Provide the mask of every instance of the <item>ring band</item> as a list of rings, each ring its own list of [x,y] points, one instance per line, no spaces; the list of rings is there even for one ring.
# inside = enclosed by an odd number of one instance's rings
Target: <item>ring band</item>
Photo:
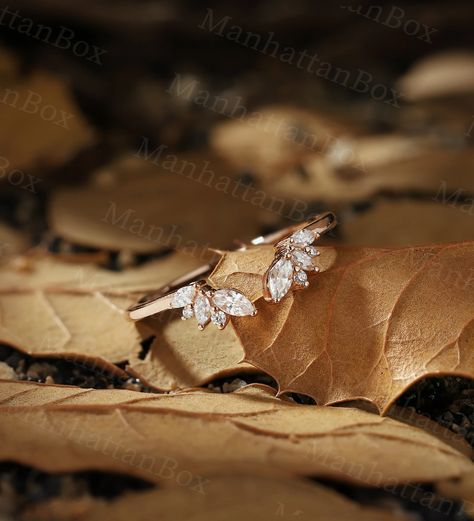
[[[145,296],[135,305],[128,309],[129,317],[134,320],[140,320],[169,309],[183,308],[182,318],[187,319],[196,316],[199,329],[203,329],[210,321],[222,330],[227,324],[230,316],[254,316],[257,312],[252,302],[238,290],[228,288],[216,289],[209,286],[204,278],[213,270],[217,263],[208,263],[170,282],[152,294]],[[327,212],[297,225],[253,239],[250,244],[256,246],[267,244],[274,244],[276,249],[275,259],[264,276],[264,299],[278,302],[288,291],[292,285],[301,286],[298,278],[304,279],[305,270],[318,271],[314,265],[309,266],[312,257],[318,255],[311,243],[336,225],[336,218],[333,213]]]
[[[252,245],[275,244],[280,242],[294,233],[303,229],[309,229],[314,232],[316,238],[317,238],[334,228],[337,224],[337,217],[331,212],[324,212],[326,213],[316,215],[306,221],[263,236],[256,237],[251,242]]]
[[[129,317],[133,320],[140,320],[166,310],[170,309],[173,297],[177,290],[182,287],[196,281],[196,279],[200,279],[212,271],[216,264],[208,263],[178,278],[163,286],[153,293],[145,296],[135,305],[128,308]]]

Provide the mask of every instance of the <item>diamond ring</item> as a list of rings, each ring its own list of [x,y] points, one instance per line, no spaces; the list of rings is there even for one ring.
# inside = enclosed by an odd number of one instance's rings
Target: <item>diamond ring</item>
[[[172,282],[128,309],[129,317],[134,320],[139,320],[166,310],[182,308],[182,319],[186,320],[195,317],[197,321],[199,330],[203,330],[211,322],[220,329],[224,329],[229,320],[229,316],[255,316],[257,311],[253,303],[240,291],[230,288],[214,289],[204,279],[194,280],[211,272],[214,266],[209,264],[201,267],[191,273]]]
[[[153,294],[145,297],[135,305],[128,309],[129,317],[134,320],[140,320],[169,309],[182,309],[182,319],[186,320],[195,317],[201,331],[211,322],[222,330],[229,323],[229,317],[255,316],[257,311],[253,303],[241,292],[232,288],[214,288],[203,279],[213,270],[216,264],[206,264],[166,285]],[[320,236],[335,227],[337,221],[335,215],[329,212],[317,216],[301,224],[264,236],[258,237],[251,241],[252,246],[267,244],[273,244],[276,251],[274,260],[263,277],[264,299],[277,303],[292,289],[301,289],[309,285],[307,272],[313,273],[320,270],[313,264],[313,259],[320,254],[313,244]]]
[[[263,291],[265,300],[277,303],[291,290],[302,289],[309,285],[308,273],[317,273],[319,269],[312,260],[320,254],[313,244],[320,236],[335,227],[337,223],[334,213],[327,212],[316,216],[302,224],[281,231],[270,236],[260,237],[252,241],[253,245],[268,243],[271,238],[275,246],[275,258],[263,277]]]

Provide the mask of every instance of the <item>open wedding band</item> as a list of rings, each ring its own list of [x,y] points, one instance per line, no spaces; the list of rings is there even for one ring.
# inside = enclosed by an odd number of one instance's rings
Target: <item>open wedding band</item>
[[[182,318],[187,319],[194,316],[198,322],[198,328],[203,329],[210,321],[222,330],[227,324],[230,316],[254,316],[257,312],[252,302],[238,290],[227,288],[217,289],[210,287],[204,279],[214,268],[217,263],[208,263],[167,284],[152,294],[145,297],[135,305],[128,309],[130,319],[140,320],[169,309],[182,308]],[[276,249],[275,259],[264,276],[264,298],[277,303],[292,287],[296,288],[307,286],[306,271],[317,271],[311,260],[319,254],[312,244],[318,238],[336,225],[335,215],[329,212],[317,216],[307,221],[264,236],[257,237],[251,241],[251,247],[266,244],[274,244]]]

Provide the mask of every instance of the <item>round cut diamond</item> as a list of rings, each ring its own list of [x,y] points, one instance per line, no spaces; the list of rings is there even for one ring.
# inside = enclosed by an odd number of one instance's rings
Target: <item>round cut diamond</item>
[[[255,307],[249,299],[239,291],[232,289],[219,289],[214,292],[212,299],[214,304],[220,309],[226,313],[233,316],[247,316],[255,314]]]
[[[214,311],[211,315],[211,322],[221,329],[224,328],[227,322],[227,318],[226,314],[222,311],[220,310],[216,310],[218,311]]]
[[[313,261],[312,263],[312,258],[308,254],[301,250],[294,250],[291,255],[293,260],[297,265],[306,270],[313,270],[314,268]]]
[[[273,301],[278,302],[284,297],[289,290],[291,286],[293,278],[293,266],[290,260],[285,258],[281,258],[276,262],[268,272],[267,281],[267,287]]]
[[[306,252],[312,257],[318,256],[319,254],[319,252],[315,246],[307,246],[305,249]]]
[[[186,306],[192,304],[196,293],[196,288],[191,285],[178,289],[175,293],[171,302],[171,308],[178,308]]]
[[[299,270],[301,271],[296,272],[294,276],[294,280],[297,284],[302,285],[304,286],[306,283],[308,279],[306,274],[303,270]]]
[[[291,238],[295,244],[302,245],[304,246],[309,245],[313,243],[315,239],[315,235],[314,234],[311,230],[307,229],[303,229],[296,232],[291,235]]]
[[[185,320],[193,317],[194,316],[194,312],[191,306],[183,308],[182,313],[182,318]]]

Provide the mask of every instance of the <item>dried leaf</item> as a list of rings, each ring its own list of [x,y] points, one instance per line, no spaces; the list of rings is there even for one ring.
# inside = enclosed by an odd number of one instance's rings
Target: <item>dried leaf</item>
[[[117,521],[127,521],[131,518],[137,521],[155,519],[162,521],[206,521],[210,519],[214,521],[240,521],[245,518],[266,520],[281,517],[296,517],[300,520],[337,521],[407,521],[408,519],[400,514],[381,508],[363,506],[319,484],[295,479],[241,476],[213,477],[207,484],[204,495],[185,487],[176,487],[129,494],[112,501],[88,498],[74,501],[53,500],[29,509],[30,517],[23,518],[23,521],[43,519],[51,519],[53,514],[56,521],[70,520],[79,521],[101,521],[105,519],[113,519]],[[65,517],[65,513],[70,513],[70,517]]]
[[[83,292],[87,293],[97,291],[110,295],[119,296],[128,296],[132,294],[140,294],[155,290],[170,281],[200,266],[201,262],[190,256],[182,253],[174,253],[135,268],[130,268],[121,272],[116,272],[101,268],[93,264],[59,260],[52,256],[32,255],[18,258],[0,269],[0,292],[15,291],[30,291],[50,289],[67,290],[79,293]]]
[[[162,319],[151,319],[146,322],[151,334],[157,335],[144,359],[140,358],[140,354],[137,350],[129,360],[128,370],[139,378],[146,384],[165,391],[180,388],[200,386],[218,378],[227,377],[244,371],[250,373],[256,370],[251,364],[241,363],[244,356],[242,347],[233,329],[229,327],[223,330],[208,326],[204,331],[199,331],[193,321],[181,321],[174,312],[174,317],[167,316]]]
[[[0,362],[0,379],[5,380],[15,380],[16,378],[15,370],[4,362]]]
[[[223,163],[203,154],[191,156],[174,156],[174,160],[166,158],[166,153],[155,160],[160,166],[131,155],[97,173],[90,185],[59,190],[53,196],[50,209],[50,224],[57,234],[75,243],[88,246],[112,250],[129,250],[143,253],[172,248],[184,250],[197,257],[208,247],[230,247],[236,238],[249,239],[258,234],[262,223],[277,219],[271,212],[273,203],[269,196],[261,191],[243,195],[245,187]],[[154,157],[150,149],[149,156]]]
[[[431,419],[426,415],[417,413],[415,409],[411,407],[405,408],[397,405],[393,405],[388,412],[388,416],[396,420],[413,426],[423,430],[436,437],[445,443],[451,446],[460,452],[473,459],[474,453],[473,448],[462,434],[453,432],[452,430]]]
[[[431,55],[415,63],[405,76],[402,77],[399,82],[399,89],[404,92],[404,97],[408,100],[414,101],[429,98],[447,96],[453,96],[472,93],[474,86],[474,54],[466,52],[452,51]]]
[[[27,248],[28,242],[24,236],[18,231],[1,222],[0,224],[0,264],[2,264],[10,257],[23,251]]]
[[[421,378],[437,374],[451,374],[474,378],[474,294],[472,290],[473,278],[474,242],[452,245],[375,251],[364,249],[330,249],[330,268],[315,277],[309,288],[289,295],[277,305],[262,300],[261,278],[270,256],[268,248],[254,248],[246,252],[227,253],[210,278],[214,281],[232,281],[233,287],[242,291],[246,288],[256,303],[258,315],[250,319],[232,318],[233,324],[245,350],[245,360],[273,376],[277,380],[281,391],[292,391],[310,395],[321,405],[359,399],[369,400],[383,412],[412,384]],[[322,249],[321,260],[325,258],[327,249]],[[242,262],[250,257],[252,262]]]
[[[10,292],[1,294],[0,299],[1,324],[0,329],[0,342],[14,347],[35,356],[66,356],[81,360],[104,360],[112,363],[123,361],[132,348],[138,348],[139,337],[134,324],[128,321],[124,310],[130,305],[131,300],[124,297],[108,297],[98,292],[78,294],[66,291],[47,290],[34,292]],[[111,370],[110,364],[105,364]]]
[[[437,243],[474,240],[474,198],[472,203],[442,204],[442,200],[432,201],[386,200],[377,202],[373,207],[354,218],[344,223],[342,230],[344,244],[371,246],[410,246]]]
[[[217,152],[239,168],[251,172],[256,172],[262,177],[272,182],[283,175],[291,174],[296,175],[296,170],[305,158],[316,155],[319,157],[329,149],[339,135],[355,131],[351,125],[334,117],[292,107],[278,106],[266,106],[252,112],[245,118],[239,117],[230,121],[226,121],[214,127],[211,132],[211,144]]]
[[[464,506],[466,513],[472,517],[474,517],[474,468],[467,474],[460,479],[444,481],[437,484],[437,489],[439,493],[444,495],[449,498],[457,499],[462,501]]]
[[[56,497],[27,505],[21,510],[21,514],[17,515],[18,521],[78,521],[89,518],[86,516],[91,516],[100,503],[100,501],[92,496],[84,494],[77,498],[60,497]]]
[[[111,370],[118,370],[113,364],[127,359],[133,349],[140,349],[140,337],[133,322],[128,319],[125,309],[137,300],[139,293],[152,290],[196,266],[196,261],[189,257],[177,254],[149,263],[145,266],[116,273],[87,264],[66,263],[48,258],[26,258],[0,268],[0,341],[35,356],[64,356],[95,361]]]
[[[197,485],[203,476],[225,475],[231,467],[233,474],[276,475],[292,474],[327,477],[366,485],[395,485],[406,482],[422,482],[460,477],[472,467],[470,460],[454,449],[419,429],[360,410],[300,405],[279,400],[258,389],[248,387],[229,395],[197,391],[174,395],[157,395],[117,390],[86,390],[69,387],[15,382],[0,382],[0,410],[3,419],[0,425],[0,459],[14,461],[50,472],[67,472],[85,470],[115,471],[133,475],[167,486],[175,486],[178,472],[185,471],[190,486]]]
[[[37,168],[45,169],[63,164],[81,150],[95,141],[94,133],[83,118],[66,84],[57,77],[43,73],[36,73],[28,78],[4,84],[3,101],[0,105],[0,116],[3,131],[0,137],[0,147],[2,154],[9,162],[8,171],[19,169],[31,170]]]
[[[456,191],[467,198],[474,193],[474,184],[471,171],[474,155],[473,149],[442,148],[442,144],[426,138],[414,138],[410,136],[391,135],[383,137],[378,136],[339,140],[331,153],[323,157],[309,156],[304,163],[305,176],[283,176],[272,181],[271,190],[277,195],[283,194],[305,200],[323,200],[327,203],[335,204],[363,200],[383,191],[389,191],[399,193],[424,192],[431,196],[444,192],[449,196]]]

